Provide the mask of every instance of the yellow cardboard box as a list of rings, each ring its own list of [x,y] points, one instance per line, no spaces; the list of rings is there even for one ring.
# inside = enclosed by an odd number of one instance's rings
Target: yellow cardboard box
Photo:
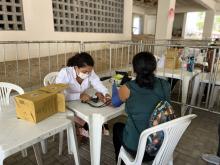
[[[60,92],[69,87],[67,84],[63,84],[59,83],[61,84],[53,84],[40,88],[39,90],[46,92],[52,93],[56,93]]]
[[[171,48],[167,50],[167,53],[165,57],[165,68],[172,69],[176,69],[180,67],[180,65],[178,53],[178,49],[175,49]]]
[[[16,107],[16,113],[18,118],[30,121],[36,123],[58,112],[65,112],[65,98],[63,94],[59,93],[60,92],[65,89],[68,88],[68,85],[62,84],[55,84],[45,87],[41,88],[37,90],[20,95],[15,97]]]

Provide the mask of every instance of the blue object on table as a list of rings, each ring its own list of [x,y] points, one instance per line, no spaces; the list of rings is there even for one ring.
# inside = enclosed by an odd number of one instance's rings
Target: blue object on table
[[[192,72],[193,72],[194,68],[195,61],[195,57],[193,56],[189,57],[188,58],[187,71]]]
[[[119,95],[119,94],[115,81],[112,86],[112,98],[111,102],[112,100],[112,104],[114,107],[118,107],[122,104],[124,103],[120,100]]]

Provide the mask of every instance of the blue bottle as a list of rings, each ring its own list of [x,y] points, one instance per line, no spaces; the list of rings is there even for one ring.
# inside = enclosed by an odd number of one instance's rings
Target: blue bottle
[[[120,100],[119,95],[119,94],[115,81],[112,85],[112,101],[111,99],[113,107],[120,107],[121,103],[122,104],[124,103]]]
[[[192,72],[193,72],[194,68],[195,61],[195,57],[193,56],[191,56],[189,57],[188,58],[187,71]]]

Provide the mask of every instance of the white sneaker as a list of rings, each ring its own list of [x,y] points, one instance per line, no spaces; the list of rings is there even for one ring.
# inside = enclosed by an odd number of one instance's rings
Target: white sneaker
[[[201,156],[204,161],[205,159],[205,161],[216,165],[220,165],[220,157],[217,156],[212,154],[202,154],[202,156]]]

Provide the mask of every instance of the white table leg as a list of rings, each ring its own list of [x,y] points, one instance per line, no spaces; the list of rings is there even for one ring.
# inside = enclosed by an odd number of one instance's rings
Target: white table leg
[[[186,111],[186,105],[185,105],[187,101],[188,90],[190,79],[189,77],[184,77],[182,81],[182,102],[183,104],[181,108],[181,116],[185,116],[184,115]]]
[[[22,155],[22,157],[27,157],[27,149],[25,149],[21,151]]]
[[[89,122],[89,126],[90,144],[90,149],[91,161],[91,165],[100,165],[101,147],[102,130],[102,126],[104,122],[102,116],[98,114],[92,114],[94,115],[90,116]]]
[[[67,135],[68,147],[68,151],[69,151],[74,155],[75,163],[77,165],[79,165],[80,164],[78,150],[77,142],[76,137],[76,133],[74,127],[73,128],[72,123],[67,129]]]
[[[198,93],[200,81],[200,76],[199,75],[195,77],[194,82],[192,96],[190,104],[194,106],[196,105],[196,98]],[[190,115],[192,112],[193,108],[190,108],[189,113]]]
[[[47,153],[47,139],[45,139],[40,142],[41,143],[42,153],[45,154]]]
[[[64,131],[61,131],[59,134],[59,155],[62,155],[63,145],[63,135]]]
[[[203,96],[206,84],[207,83],[201,83],[199,90],[199,93],[197,106],[201,106],[202,96]],[[207,95],[206,93],[206,97],[209,97]]]
[[[173,165],[173,155],[170,160],[167,165]]]
[[[68,150],[68,154],[72,154],[70,147],[71,149],[70,144],[70,137],[68,136],[69,132],[68,134],[68,128],[67,131],[67,142]]]
[[[215,86],[213,92],[213,94],[212,92],[210,96],[211,96],[210,104],[209,102],[209,108],[208,106],[209,109],[214,108],[214,104],[217,99],[218,91],[219,93],[220,86]]]
[[[3,165],[3,161],[4,161],[3,157],[0,157],[0,165]]]
[[[43,160],[42,162],[41,154],[38,143],[36,144],[34,144],[33,147],[36,159],[37,163],[37,165],[43,165]]]

